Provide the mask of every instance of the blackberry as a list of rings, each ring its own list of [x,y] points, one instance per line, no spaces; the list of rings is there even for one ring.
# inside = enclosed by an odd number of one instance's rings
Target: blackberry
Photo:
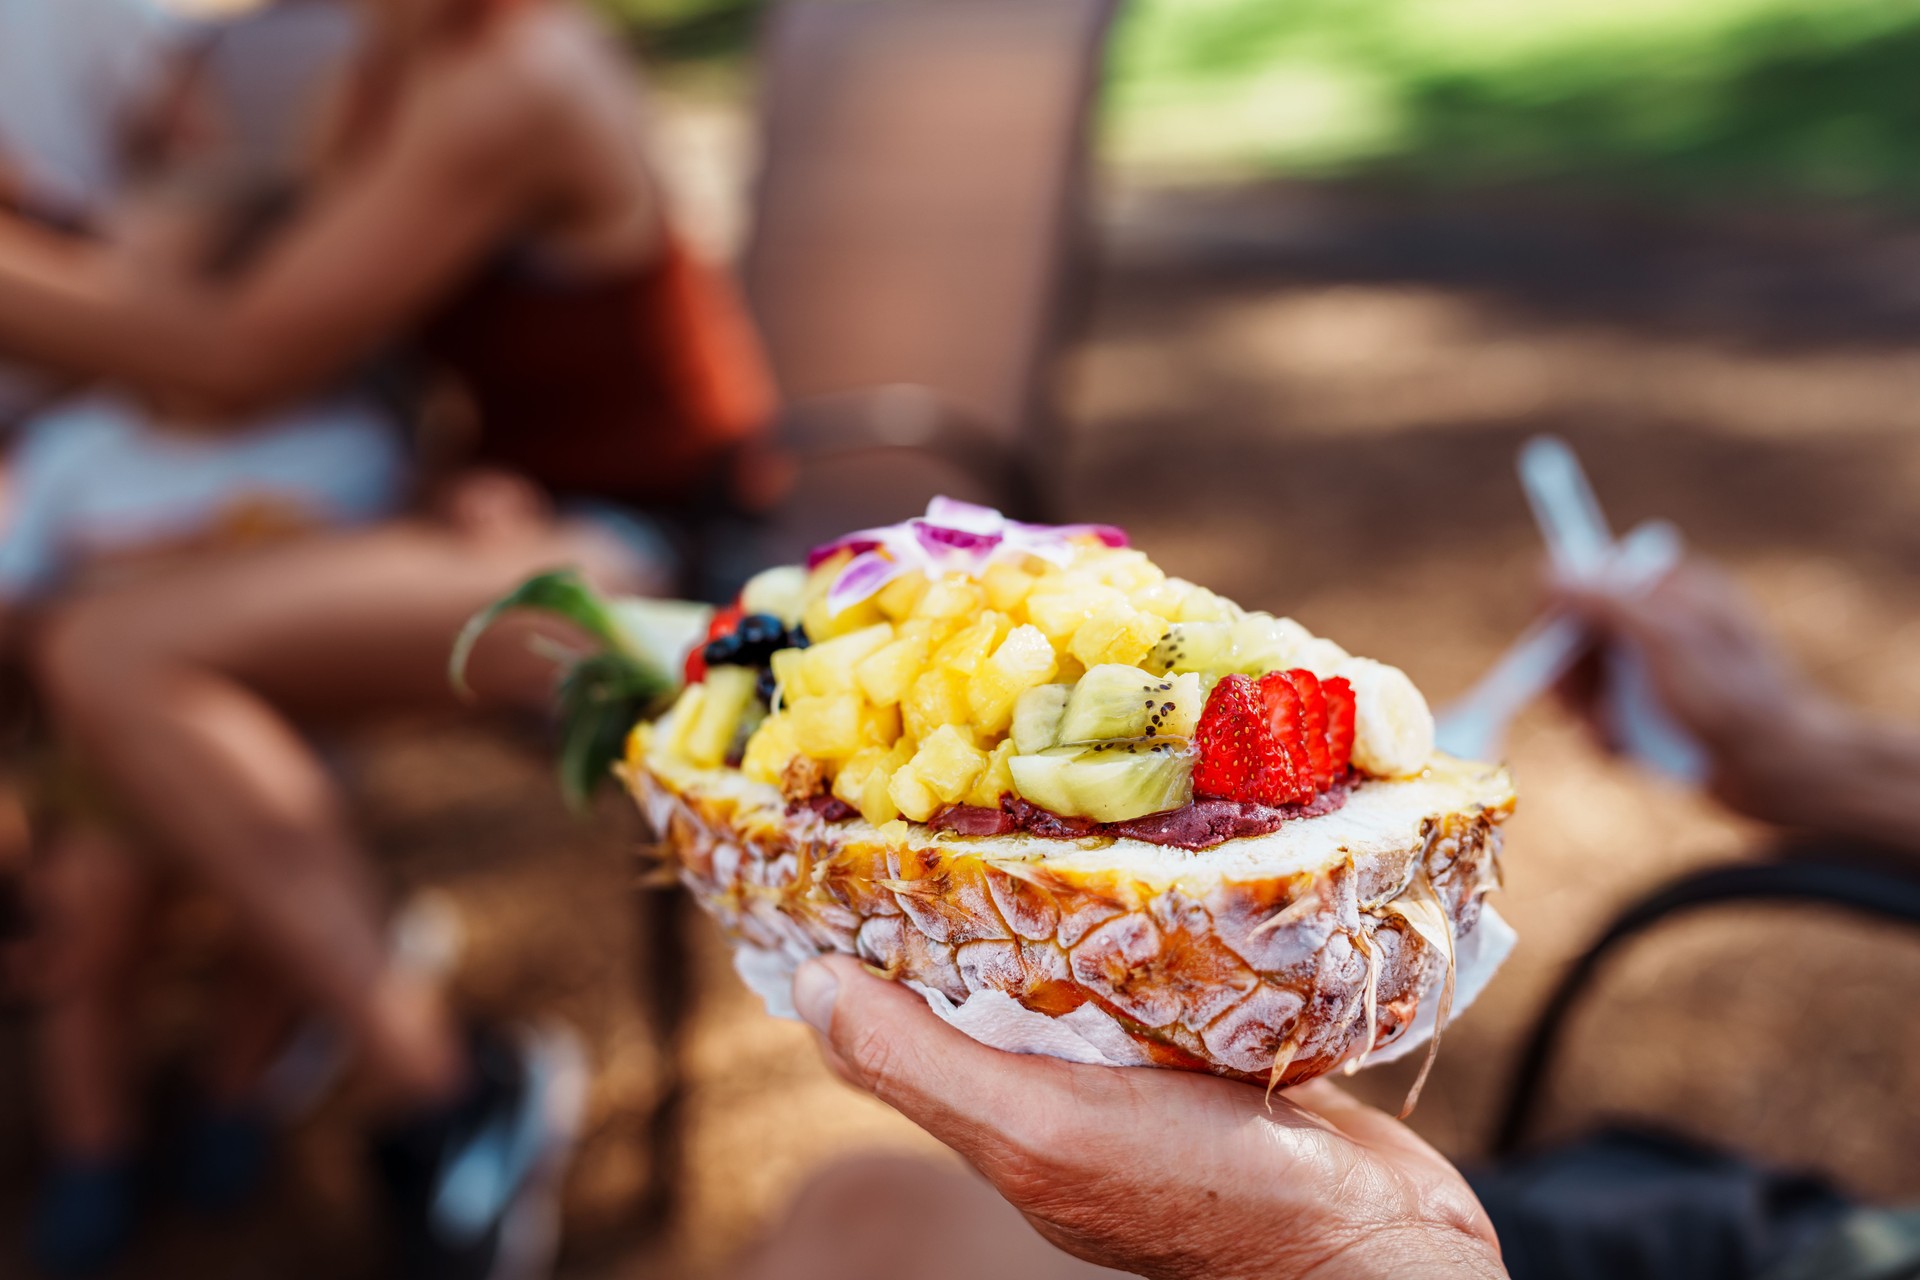
[[[709,641],[703,651],[703,658],[708,666],[733,665],[743,665],[744,651],[739,634],[735,632]]]
[[[750,614],[742,619],[735,632],[749,652],[763,650],[769,653],[776,649],[784,646],[786,630],[780,619],[768,614]]]
[[[756,691],[760,699],[771,706],[777,691],[777,682],[771,669],[765,669],[760,672],[757,680]]]

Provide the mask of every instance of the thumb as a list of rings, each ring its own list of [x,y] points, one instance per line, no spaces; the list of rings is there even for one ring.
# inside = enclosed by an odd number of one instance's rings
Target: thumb
[[[990,1162],[1021,1142],[1024,1120],[1063,1113],[1074,1104],[1064,1075],[1073,1066],[1055,1059],[1015,1054],[984,1046],[941,1020],[920,996],[902,984],[876,977],[851,956],[835,955],[809,962],[796,973],[793,992],[797,1011],[822,1037],[829,1062],[843,1079],[881,1099],[971,1160]]]

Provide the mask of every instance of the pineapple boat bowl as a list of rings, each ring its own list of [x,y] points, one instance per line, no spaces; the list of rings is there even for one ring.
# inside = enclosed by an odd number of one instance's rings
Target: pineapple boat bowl
[[[1470,1000],[1511,946],[1512,933],[1482,901],[1498,880],[1499,827],[1515,803],[1506,770],[1437,754],[1428,705],[1403,673],[1160,571],[1115,528],[1017,524],[986,508],[937,499],[924,519],[851,535],[750,581],[738,603],[707,620],[704,643],[682,640],[685,684],[668,706],[656,682],[627,678],[624,687],[668,709],[632,728],[615,771],[645,811],[677,873],[737,943],[736,966],[774,1011],[789,1014],[787,980],[800,961],[828,950],[850,953],[920,991],[939,1014],[989,1045],[1082,1061],[1195,1069],[1280,1087],[1437,1043],[1451,1008]],[[596,630],[633,659],[661,650],[663,629],[638,602],[620,602],[653,631],[614,619]],[[603,670],[562,690],[579,708],[617,680]],[[605,744],[626,726],[603,717],[576,737]],[[536,588],[501,605],[549,603]]]

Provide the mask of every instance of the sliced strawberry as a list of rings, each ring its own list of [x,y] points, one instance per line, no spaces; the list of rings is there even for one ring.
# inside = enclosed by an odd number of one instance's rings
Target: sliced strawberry
[[[743,616],[743,606],[737,600],[728,606],[717,610],[711,620],[703,643],[694,647],[687,657],[683,671],[685,683],[690,684],[703,682],[707,671],[704,655],[705,643],[732,633],[739,625]]]
[[[1328,745],[1328,707],[1322,684],[1311,670],[1302,668],[1285,672],[1286,676],[1300,696],[1304,747],[1309,764],[1315,792],[1326,791],[1332,784],[1335,774]]]
[[[1267,710],[1275,744],[1275,762],[1268,782],[1266,803],[1277,805],[1310,800],[1314,794],[1313,773],[1306,745],[1305,712],[1299,690],[1285,672],[1270,672],[1260,678],[1258,686]]]
[[[1277,752],[1270,716],[1260,690],[1253,680],[1243,675],[1228,675],[1218,682],[1209,695],[1194,738],[1198,754],[1193,777],[1194,795],[1203,798],[1265,803],[1275,765],[1287,768],[1286,756]]]
[[[1327,740],[1332,767],[1336,777],[1345,773],[1350,768],[1356,730],[1356,706],[1355,697],[1349,681],[1342,677],[1334,677],[1322,682],[1322,688],[1327,702]]]
[[[738,626],[744,614],[743,605],[737,600],[727,606],[716,611],[710,623],[706,639],[710,641],[732,633]]]

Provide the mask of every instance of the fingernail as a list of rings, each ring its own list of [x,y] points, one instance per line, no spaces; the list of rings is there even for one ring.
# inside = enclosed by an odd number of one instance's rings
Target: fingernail
[[[795,976],[793,986],[793,1002],[798,1013],[812,1027],[823,1034],[829,1033],[839,983],[833,971],[820,961],[812,961],[800,967]]]

